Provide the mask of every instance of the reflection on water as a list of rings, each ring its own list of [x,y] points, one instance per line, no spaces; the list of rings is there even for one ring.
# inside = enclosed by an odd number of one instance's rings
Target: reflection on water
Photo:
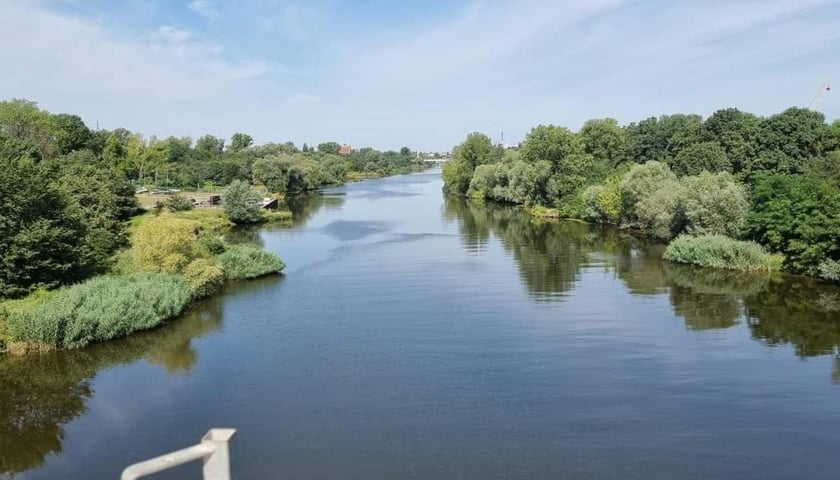
[[[86,412],[85,402],[95,393],[91,385],[93,377],[101,370],[141,359],[160,366],[174,374],[186,373],[196,365],[198,357],[190,342],[218,329],[222,322],[221,296],[200,302],[182,318],[161,328],[136,334],[124,339],[96,345],[83,349],[36,354],[0,359],[0,468],[0,478],[5,474],[13,475],[41,465],[47,455],[61,453],[64,434],[63,426]]]
[[[728,329],[742,322],[747,324],[753,338],[769,345],[792,344],[798,357],[840,354],[840,288],[803,277],[778,274],[756,274],[686,266],[662,261],[664,246],[614,229],[605,229],[571,221],[541,221],[532,219],[517,208],[478,204],[448,197],[445,202],[444,219],[458,222],[463,247],[469,254],[486,250],[491,235],[498,238],[516,262],[520,275],[530,294],[537,300],[557,297],[574,289],[583,269],[605,267],[624,282],[632,295],[667,295],[675,315],[683,319],[689,330]],[[839,378],[836,365],[833,379]]]

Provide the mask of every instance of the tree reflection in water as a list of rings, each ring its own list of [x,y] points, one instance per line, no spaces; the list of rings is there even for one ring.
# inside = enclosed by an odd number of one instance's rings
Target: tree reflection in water
[[[830,354],[836,357],[832,379],[840,384],[840,287],[824,284],[809,278],[780,274],[759,274],[693,267],[663,261],[664,246],[612,228],[602,228],[569,221],[536,221],[517,208],[468,202],[461,199],[448,198],[445,203],[444,219],[458,222],[463,248],[470,254],[485,251],[492,236],[498,238],[505,250],[511,253],[530,295],[537,300],[554,298],[572,292],[585,268],[611,268],[632,295],[668,295],[674,314],[684,320],[687,329],[694,331],[730,328],[744,322],[754,339],[770,346],[791,344],[800,358]]]

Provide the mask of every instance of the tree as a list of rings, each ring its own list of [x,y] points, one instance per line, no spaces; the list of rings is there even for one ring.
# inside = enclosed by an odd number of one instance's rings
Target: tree
[[[303,143],[302,152],[306,153],[309,152],[309,148],[306,142]]]
[[[680,151],[674,159],[671,165],[673,170],[678,176],[695,175],[699,174],[704,171],[713,172],[727,172],[731,171],[731,164],[723,148],[715,141],[697,143]]]
[[[732,166],[732,172],[738,173],[746,169],[751,161],[756,156],[758,148],[757,141],[760,119],[755,115],[741,111],[735,108],[729,108],[715,111],[704,123],[704,140],[719,142]]]
[[[39,288],[51,288],[79,280],[86,268],[82,245],[85,237],[85,228],[80,214],[69,208],[66,201],[54,186],[47,170],[27,160],[0,159],[0,239],[0,297],[19,297]]]
[[[618,123],[615,119],[609,118],[591,120],[587,121],[582,128],[580,134],[583,140],[585,152],[593,156],[596,161],[604,162],[612,168],[626,159],[626,137],[625,130]]]
[[[93,134],[78,115],[58,114],[52,116],[53,127],[56,145],[58,154],[63,155],[75,151],[87,148]]]
[[[340,145],[336,142],[326,142],[318,145],[317,149],[319,153],[330,154],[339,154]]]
[[[56,146],[53,131],[54,126],[52,117],[48,112],[40,110],[35,102],[18,99],[0,102],[0,134],[17,140],[31,143],[37,151],[41,159],[49,158],[56,153]]]
[[[735,238],[740,237],[749,209],[749,204],[745,188],[730,173],[716,173],[703,172],[699,175],[683,177],[680,182],[679,200],[681,220],[687,233],[694,235],[724,235]]]
[[[228,219],[237,224],[246,224],[259,222],[261,220],[260,195],[249,183],[238,180],[235,180],[226,188],[223,194],[224,210]]]
[[[109,264],[112,255],[119,249],[128,245],[128,241],[125,221],[135,214],[138,209],[133,187],[125,181],[123,177],[115,172],[94,164],[75,162],[61,162],[56,185],[66,201],[69,208],[80,215],[84,229],[79,256],[86,269],[80,273],[85,277],[104,271]]]
[[[840,194],[837,189],[824,180],[806,177],[801,175],[769,174],[759,176],[752,192],[752,209],[747,218],[747,233],[749,237],[773,250],[785,254],[784,268],[793,272],[818,276],[820,264],[827,260],[840,261]]]
[[[194,149],[199,158],[203,160],[213,159],[219,157],[222,153],[224,149],[224,140],[211,135],[204,135],[196,141]]]
[[[543,160],[550,162],[555,170],[559,170],[563,159],[569,155],[584,153],[584,145],[581,137],[564,127],[549,125],[541,125],[532,129],[525,141],[522,151],[522,159],[531,163]]]
[[[250,135],[242,133],[234,133],[231,139],[231,142],[228,148],[231,152],[235,153],[246,148],[250,147],[253,143],[253,139]]]
[[[793,107],[761,121],[759,130],[758,143],[760,151],[759,156],[764,156],[755,164],[748,166],[749,174],[754,175],[766,170],[781,173],[800,173],[804,162],[809,158],[818,157],[831,150],[834,146],[831,129],[825,122],[823,114],[809,109]]]
[[[475,168],[479,165],[493,163],[493,148],[491,139],[483,134],[475,132],[468,135],[464,142],[454,149],[452,159],[445,165],[443,174],[445,184],[453,193],[466,194]]]
[[[663,162],[649,161],[642,165],[636,165],[623,177],[620,188],[623,204],[624,218],[630,225],[638,224],[637,206],[639,202],[651,196],[664,185],[675,186],[677,177]]]

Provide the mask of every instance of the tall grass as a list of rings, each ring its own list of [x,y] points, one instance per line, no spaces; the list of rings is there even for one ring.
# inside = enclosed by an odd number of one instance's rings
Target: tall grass
[[[180,314],[189,303],[191,291],[183,277],[175,275],[155,273],[140,273],[124,276],[105,276],[92,279],[86,282],[59,290],[29,308],[10,313],[8,317],[10,336],[14,341],[66,348],[82,347],[88,344],[124,336],[136,331],[153,328]]]
[[[219,258],[227,278],[235,280],[240,279],[254,278],[279,272],[285,268],[284,262],[275,254],[256,246],[248,245],[230,245],[227,249]]]
[[[663,258],[673,262],[692,264],[706,267],[750,271],[764,271],[779,270],[781,263],[780,258],[767,252],[762,246],[754,242],[737,240],[721,235],[703,235],[699,236],[683,235],[673,240],[667,247]]]

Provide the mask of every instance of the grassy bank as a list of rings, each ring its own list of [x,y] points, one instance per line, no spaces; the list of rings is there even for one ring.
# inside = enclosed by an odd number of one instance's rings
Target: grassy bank
[[[133,219],[130,226],[131,247],[118,253],[108,274],[53,291],[37,291],[24,298],[0,303],[0,350],[16,354],[46,349],[79,347],[128,335],[134,332],[153,328],[179,316],[194,301],[217,293],[225,282],[258,277],[281,272],[285,266],[278,256],[259,247],[246,245],[229,245],[220,236],[234,225],[225,218],[221,209],[210,208],[178,212],[149,212]]]

